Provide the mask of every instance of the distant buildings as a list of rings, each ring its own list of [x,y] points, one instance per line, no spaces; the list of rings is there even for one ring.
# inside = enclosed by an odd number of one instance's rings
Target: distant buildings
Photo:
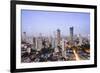
[[[36,38],[36,48],[39,52],[42,48],[42,39],[40,38]]]
[[[74,28],[72,27],[70,27],[70,45],[74,45],[73,39],[74,33],[73,34]]]
[[[35,50],[36,46],[36,39],[37,38],[33,37],[33,47]]]
[[[89,38],[84,38],[80,35],[82,34],[76,35],[74,35],[74,27],[71,27],[69,28],[70,36],[69,38],[66,34],[66,36],[61,36],[61,30],[59,29],[56,30],[56,35],[50,36],[42,36],[42,34],[41,34],[38,36],[32,36],[30,37],[26,35],[26,32],[23,32],[22,41],[23,42],[25,42],[31,44],[33,50],[34,49],[35,49],[39,51],[43,48],[47,48],[50,47],[54,49],[56,53],[57,50],[58,52],[58,48],[56,47],[60,47],[62,51],[62,55],[64,55],[66,47],[75,46],[81,46],[83,44],[89,44]]]
[[[55,42],[55,38],[52,38],[52,43],[51,41],[52,48],[55,48],[56,44]]]
[[[22,38],[22,42],[27,42],[27,39],[26,32],[24,32],[23,31],[22,36],[21,40]]]
[[[74,33],[73,35],[74,28],[72,27],[70,27],[70,40],[73,41],[73,37]]]
[[[60,29],[57,29],[57,46],[60,46],[61,37],[61,33]]]
[[[82,44],[82,36],[79,34],[78,38],[79,36],[79,44],[77,45],[81,46]]]
[[[66,57],[66,48],[65,50],[66,40],[64,39],[63,38],[61,42],[62,48],[62,56]]]
[[[53,61],[60,60],[58,61],[63,60],[61,61],[70,60],[75,60],[79,54],[81,56],[83,56],[79,58],[85,57],[83,58],[83,59],[87,57],[90,54],[86,55],[87,53],[82,53],[82,55],[79,52],[84,50],[84,52],[86,48],[86,52],[87,50],[89,54],[90,53],[89,48],[90,50],[90,38],[89,34],[87,37],[85,37],[80,34],[74,34],[74,27],[70,27],[69,30],[70,35],[68,37],[67,35],[63,36],[61,34],[61,30],[59,29],[56,30],[56,36],[55,33],[52,37],[51,35],[49,36],[44,36],[41,34],[37,36],[34,35],[32,36],[27,35],[25,31],[24,33],[23,31],[22,36],[21,52],[24,57],[24,53],[26,56],[25,52],[27,52],[29,55],[26,57],[29,59],[27,59],[23,57],[23,62],[26,61],[31,62],[31,60],[35,62],[39,62],[39,61],[41,62],[42,60],[48,62],[46,61],[50,61],[51,58],[51,61],[55,60]],[[31,57],[27,57],[29,56],[31,56]],[[33,59],[30,58],[34,57],[33,58]],[[85,54],[85,56],[83,55]],[[66,31],[65,32],[66,34]]]

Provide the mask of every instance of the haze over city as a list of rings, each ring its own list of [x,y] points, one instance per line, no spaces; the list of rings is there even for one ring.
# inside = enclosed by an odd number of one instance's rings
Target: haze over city
[[[71,33],[69,33],[69,29],[72,25],[74,28],[74,34],[81,34],[83,36],[88,36],[86,35],[90,34],[90,14],[88,13],[84,13],[80,12],[82,13],[76,12],[60,12],[48,11],[44,11],[28,10],[22,10],[21,13],[21,18],[22,28],[22,32],[25,32],[29,35],[34,35],[36,36],[40,34],[41,33],[44,35],[51,35],[53,36],[57,29],[60,29],[61,31],[61,35],[67,36]]]

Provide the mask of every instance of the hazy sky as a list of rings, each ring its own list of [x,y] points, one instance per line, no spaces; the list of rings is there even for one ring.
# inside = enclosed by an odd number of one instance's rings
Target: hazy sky
[[[74,28],[74,34],[77,34],[86,35],[90,34],[90,13],[82,13],[82,12],[80,13],[76,12],[78,13],[74,12],[62,12],[46,11],[42,11],[26,10],[21,10],[21,18],[22,28],[22,32],[25,32],[29,35],[39,35],[41,33],[44,35],[53,35],[56,30],[59,29],[61,30],[61,35],[67,35],[65,36],[69,35],[69,28],[73,26]]]

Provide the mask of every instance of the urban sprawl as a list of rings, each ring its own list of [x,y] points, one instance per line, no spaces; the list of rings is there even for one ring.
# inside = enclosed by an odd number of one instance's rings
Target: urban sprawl
[[[81,34],[75,35],[74,32],[74,27],[70,27],[69,29],[70,35],[68,36],[62,36],[61,34],[61,30],[59,29],[56,30],[56,35],[54,37],[50,36],[43,36],[41,33],[39,36],[35,36],[29,37],[27,34],[27,32],[22,32],[23,35],[21,41],[21,62],[24,63],[39,62],[45,62],[60,61],[72,61],[85,60],[89,60],[90,58],[90,38],[89,36],[87,37],[82,36]]]

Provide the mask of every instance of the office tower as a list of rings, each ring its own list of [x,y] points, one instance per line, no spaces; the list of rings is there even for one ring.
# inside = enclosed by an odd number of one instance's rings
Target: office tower
[[[66,53],[65,46],[65,40],[63,38],[61,42],[62,46],[62,56],[65,57],[66,57]]]
[[[40,51],[42,48],[42,40],[40,38],[36,38],[36,47],[37,51]]]
[[[79,44],[81,47],[82,43],[82,37],[79,33]]]
[[[37,38],[33,37],[33,48],[36,49],[36,39]]]
[[[70,44],[73,45],[74,45],[73,37],[74,33],[73,34],[74,28],[72,27],[70,27]]]
[[[60,29],[57,29],[57,46],[60,46],[60,42],[61,38]]]
[[[53,48],[57,47],[56,42],[56,32],[53,32],[53,36],[52,43],[52,48]]]
[[[55,48],[55,38],[52,38],[52,48]]]
[[[26,32],[23,32],[22,37],[22,42],[27,42],[27,39]]]
[[[38,47],[38,39],[36,37],[36,43],[35,41],[36,45],[36,50]]]
[[[72,27],[70,27],[70,40],[73,41],[73,32],[74,28]]]

